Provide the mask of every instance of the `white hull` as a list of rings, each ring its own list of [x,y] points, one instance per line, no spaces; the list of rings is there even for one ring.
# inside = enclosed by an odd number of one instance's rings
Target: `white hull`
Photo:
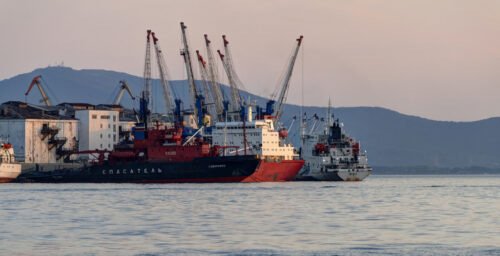
[[[371,174],[372,170],[371,168],[365,168],[343,169],[327,169],[322,170],[318,169],[312,169],[308,172],[302,172],[297,176],[297,180],[306,180],[327,181],[361,181]]]
[[[13,163],[0,163],[0,183],[3,183],[8,182],[18,177],[21,173],[21,164]]]
[[[344,169],[340,169],[337,171],[337,175],[344,181],[361,181],[371,174],[372,170],[373,169],[366,168],[362,169],[350,169],[352,170]]]

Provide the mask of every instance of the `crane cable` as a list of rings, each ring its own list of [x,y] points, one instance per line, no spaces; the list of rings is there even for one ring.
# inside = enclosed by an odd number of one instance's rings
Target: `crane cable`
[[[56,102],[60,102],[60,101],[57,97],[55,93],[54,93],[49,85],[45,80],[42,75],[40,78],[43,82],[43,83],[45,86],[47,90],[56,101]],[[49,99],[50,101],[50,97],[47,96]]]

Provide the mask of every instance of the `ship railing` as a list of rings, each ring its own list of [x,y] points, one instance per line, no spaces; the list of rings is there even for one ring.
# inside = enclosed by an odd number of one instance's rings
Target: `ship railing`
[[[228,155],[228,153],[232,155],[232,154],[237,153],[234,155],[238,155],[238,146],[218,146],[218,145],[213,147],[218,154],[222,154],[224,156]],[[234,151],[230,152],[228,152],[226,151],[230,149],[234,149]]]

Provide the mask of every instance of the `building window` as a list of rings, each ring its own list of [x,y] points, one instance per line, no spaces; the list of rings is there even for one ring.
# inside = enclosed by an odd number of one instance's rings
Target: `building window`
[[[103,137],[102,132],[100,135],[101,140]],[[101,147],[102,147],[102,146],[101,145]]]
[[[116,124],[113,124],[113,132],[116,132]]]
[[[113,122],[117,121],[116,120],[116,116],[114,114],[113,116]]]
[[[97,119],[97,115],[92,115],[92,119]]]
[[[111,147],[109,143],[108,146],[109,150]]]
[[[116,134],[113,134],[113,141],[116,142]]]
[[[100,124],[100,128],[103,128],[103,124]]]
[[[108,134],[108,138],[112,137],[110,136],[112,135]]]
[[[108,115],[101,115],[101,119],[110,119],[110,116]]]
[[[111,128],[110,124],[108,124],[108,129]]]
[[[103,149],[102,143],[101,145],[100,143],[100,148]]]

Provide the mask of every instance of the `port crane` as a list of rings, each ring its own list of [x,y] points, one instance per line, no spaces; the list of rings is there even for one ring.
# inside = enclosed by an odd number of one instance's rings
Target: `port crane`
[[[133,95],[131,90],[129,86],[126,82],[125,80],[121,80],[120,82],[119,80],[120,90],[117,96],[115,101],[114,102],[115,105],[119,105],[121,101],[123,95],[126,90],[128,94],[129,94],[132,100],[135,100],[135,98]]]
[[[280,119],[282,114],[281,112],[282,104],[285,102],[289,87],[290,79],[291,78],[294,66],[303,38],[302,34],[297,40],[297,45],[291,60],[283,83],[282,90],[281,90],[276,102],[277,102],[277,107],[273,114],[276,118],[276,123]]]
[[[143,82],[142,93],[140,103],[140,121],[145,124],[147,131],[147,120],[150,120],[151,110],[151,104],[152,100],[151,93],[152,89],[151,68],[151,44],[150,40],[151,36],[151,30],[147,30],[146,45],[145,61],[143,78]]]
[[[207,64],[202,56],[199,52],[198,49],[196,52],[198,61],[201,80],[202,83],[203,93],[206,101],[211,103],[214,102],[214,92],[213,92],[211,87],[208,85],[208,81],[209,77],[207,69]],[[207,103],[207,109],[209,114],[213,119],[211,121],[212,125],[214,120],[216,120],[218,115],[217,114],[215,103],[211,104]]]
[[[51,106],[51,104],[47,95],[44,90],[40,81],[41,77],[41,75],[39,75],[34,78],[33,79],[26,93],[25,92],[25,96],[28,96],[29,93],[35,84],[36,84],[42,96],[44,103],[45,101],[46,106]]]
[[[231,113],[240,113],[240,115],[234,115],[233,120],[237,121],[242,118],[245,104],[240,94],[240,86],[242,84],[237,75],[234,69],[233,61],[232,60],[232,56],[229,47],[229,43],[225,35],[222,35],[223,42],[224,46],[224,54],[222,54],[220,50],[217,51],[221,60],[229,82],[231,95],[230,100],[231,98]]]
[[[302,44],[303,36],[301,35],[297,40],[296,38],[297,43],[290,61],[281,86],[276,89],[275,93],[271,96],[271,100],[266,103],[266,109],[264,113],[261,109],[257,109],[258,116],[262,117],[266,115],[274,117],[275,124],[280,120],[282,113],[282,106],[286,99],[289,87],[290,81],[293,71],[294,66],[301,44]],[[277,102],[277,106],[274,110],[274,106]],[[280,87],[279,94],[276,93]]]
[[[201,126],[203,122],[204,115],[206,112],[205,106],[204,99],[203,95],[199,94],[196,87],[192,65],[188,43],[186,34],[186,30],[187,26],[185,26],[184,22],[181,22],[180,25],[181,26],[182,38],[184,48],[180,52],[181,56],[183,56],[186,68],[189,91],[191,99],[191,108],[194,114],[195,120],[198,120],[198,125]]]
[[[162,84],[164,100],[165,102],[167,117],[174,119],[174,113],[172,103],[175,97],[175,92],[173,92],[173,88],[168,81],[168,72],[164,58],[156,36],[154,32],[152,32],[151,35],[153,39],[153,42],[155,50],[157,62],[159,70],[161,84]]]
[[[208,39],[208,35],[206,33],[204,36],[207,56],[208,62],[208,72],[210,80],[210,85],[217,115],[216,117],[217,121],[223,121],[225,117],[225,113],[227,110],[229,103],[225,98],[224,94],[219,83],[219,79],[217,67],[211,45],[211,41]]]

